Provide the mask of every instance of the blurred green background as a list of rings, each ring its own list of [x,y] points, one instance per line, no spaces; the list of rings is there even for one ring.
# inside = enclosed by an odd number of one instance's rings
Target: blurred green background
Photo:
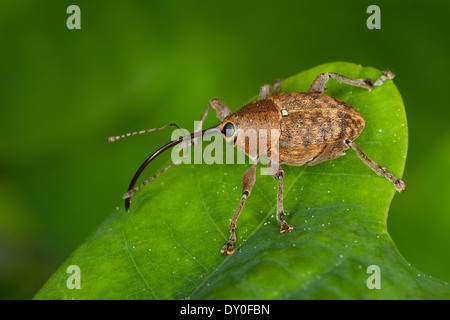
[[[408,185],[407,193],[395,195],[389,214],[388,230],[401,252],[411,264],[429,275],[450,281],[450,131],[449,127],[450,105],[448,101],[450,65],[449,29],[450,1],[266,1],[82,1],[6,1],[0,5],[0,299],[29,299],[80,243],[123,202],[121,198],[135,170],[150,153],[170,139],[171,129],[110,144],[106,143],[107,136],[164,125],[172,121],[190,131],[211,97],[219,97],[234,110],[258,92],[259,86],[278,77],[285,78],[325,62],[346,61],[382,69],[391,68],[396,72],[395,82],[403,96],[409,124],[409,149],[404,179]],[[368,30],[366,7],[376,3],[381,9],[381,30]],[[81,8],[81,30],[68,30],[66,8],[73,3]],[[217,123],[212,114],[205,126]]]

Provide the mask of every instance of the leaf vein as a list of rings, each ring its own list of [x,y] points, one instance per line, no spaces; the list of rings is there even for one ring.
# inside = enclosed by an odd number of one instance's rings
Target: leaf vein
[[[135,260],[129,249],[127,240],[126,239],[125,233],[122,231],[123,238],[124,242],[125,248],[129,255],[131,260],[132,260],[134,266],[140,276],[146,285],[150,290],[155,299],[158,299],[154,292],[152,288],[147,281],[142,273],[140,269],[137,265]]]

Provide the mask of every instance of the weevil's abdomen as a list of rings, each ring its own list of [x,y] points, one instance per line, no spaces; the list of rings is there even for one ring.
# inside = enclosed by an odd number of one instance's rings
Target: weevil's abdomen
[[[352,141],[356,139],[364,128],[365,122],[361,115],[357,112],[349,105],[337,99],[318,93],[280,93],[271,96],[267,99],[273,100],[280,111],[282,116],[281,123],[281,130],[279,142],[279,151],[280,163],[296,166],[300,166],[313,159],[323,152],[330,143],[347,139]]]

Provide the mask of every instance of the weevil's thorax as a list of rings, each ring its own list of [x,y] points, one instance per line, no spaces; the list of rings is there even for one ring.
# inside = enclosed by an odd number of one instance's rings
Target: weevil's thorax
[[[274,144],[278,143],[280,135],[280,127],[281,113],[272,100],[267,99],[252,102],[246,105],[242,108],[224,119],[219,128],[222,132],[225,140],[243,151],[250,157],[255,157],[266,153]]]

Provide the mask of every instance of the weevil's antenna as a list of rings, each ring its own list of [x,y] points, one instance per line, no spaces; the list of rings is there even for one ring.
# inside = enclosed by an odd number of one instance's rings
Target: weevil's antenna
[[[220,132],[217,127],[219,126],[204,130],[200,132],[195,132],[189,135],[184,136],[165,145],[160,148],[156,151],[149,157],[143,163],[136,172],[130,184],[127,192],[123,197],[125,200],[125,208],[128,213],[130,205],[130,199],[133,194],[148,183],[163,173],[171,167],[183,161],[184,157],[176,161],[153,176],[145,181],[141,185],[134,187],[137,180],[143,171],[151,161],[163,152],[184,141],[189,141],[195,138],[206,135]]]
[[[159,130],[166,128],[170,126],[176,126],[179,130],[179,128],[176,124],[171,122],[167,125],[155,128],[144,130],[123,134],[119,136],[113,136],[108,138],[107,141],[109,142],[113,142],[123,138],[135,135],[147,133],[154,131]]]

